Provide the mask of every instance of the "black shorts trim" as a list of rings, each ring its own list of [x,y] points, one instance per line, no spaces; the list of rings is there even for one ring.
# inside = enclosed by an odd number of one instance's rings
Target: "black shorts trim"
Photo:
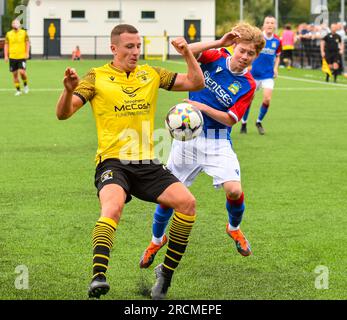
[[[127,194],[126,203],[130,201],[133,196],[145,201],[157,203],[158,198],[170,185],[179,181],[167,168],[156,160],[146,160],[133,162],[125,161],[123,162],[118,159],[107,159],[97,165],[95,176],[95,186],[99,193],[104,186],[110,184],[116,184],[121,186]]]

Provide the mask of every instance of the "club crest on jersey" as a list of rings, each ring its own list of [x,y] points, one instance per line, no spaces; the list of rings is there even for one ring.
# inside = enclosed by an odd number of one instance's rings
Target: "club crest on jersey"
[[[103,172],[101,176],[101,182],[103,183],[108,180],[111,180],[113,177],[113,172],[110,170],[106,170],[108,171]]]
[[[277,44],[275,41],[272,41],[272,48],[276,48]]]
[[[232,83],[228,88],[229,91],[233,93],[232,94],[236,95],[239,91],[241,88],[241,84],[237,81],[236,81]]]
[[[136,77],[139,81],[143,83],[148,81],[149,80],[148,76],[148,72],[143,70],[139,71],[138,71],[135,76],[136,76]]]
[[[112,81],[114,81],[115,77],[113,76],[111,76],[108,78]]]

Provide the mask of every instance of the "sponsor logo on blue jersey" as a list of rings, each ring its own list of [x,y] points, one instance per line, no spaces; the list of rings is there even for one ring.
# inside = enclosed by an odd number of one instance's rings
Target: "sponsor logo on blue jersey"
[[[265,54],[273,56],[276,54],[276,48],[274,49],[269,48],[265,48],[260,52],[263,54]]]
[[[224,106],[229,107],[233,104],[233,100],[229,93],[224,90],[221,85],[219,85],[216,81],[212,79],[210,74],[207,70],[205,71],[204,72],[205,82],[206,88],[207,88],[213,93],[214,93],[219,102],[221,102]]]

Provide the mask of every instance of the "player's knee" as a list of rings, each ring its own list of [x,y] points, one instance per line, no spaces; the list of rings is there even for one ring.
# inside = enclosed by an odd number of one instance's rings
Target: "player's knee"
[[[271,97],[265,97],[263,100],[263,105],[267,106],[268,109],[269,106],[271,101]]]
[[[118,223],[119,220],[123,209],[123,206],[115,202],[106,202],[102,207],[102,215],[104,216],[112,219]]]
[[[188,193],[180,199],[180,201],[175,209],[177,211],[183,214],[190,215],[188,216],[195,215],[196,207],[196,202],[195,198],[192,194]]]
[[[231,186],[227,192],[227,195],[229,199],[234,200],[238,200],[241,196],[243,191],[242,190],[241,186]]]

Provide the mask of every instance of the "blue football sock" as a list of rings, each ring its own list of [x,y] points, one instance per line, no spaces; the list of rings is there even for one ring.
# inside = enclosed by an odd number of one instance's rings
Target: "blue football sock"
[[[228,214],[229,219],[229,223],[232,227],[237,228],[240,224],[242,220],[243,215],[245,208],[244,198],[244,194],[242,193],[241,197],[237,200],[232,200],[228,198],[227,199],[226,203],[226,207]]]
[[[166,227],[170,219],[174,209],[170,208],[162,207],[162,206],[158,204],[155,211],[153,220],[152,229],[153,236],[157,238],[161,238],[164,235]]]
[[[263,103],[261,106],[257,122],[261,122],[264,118],[268,110],[269,107],[270,106]]]

